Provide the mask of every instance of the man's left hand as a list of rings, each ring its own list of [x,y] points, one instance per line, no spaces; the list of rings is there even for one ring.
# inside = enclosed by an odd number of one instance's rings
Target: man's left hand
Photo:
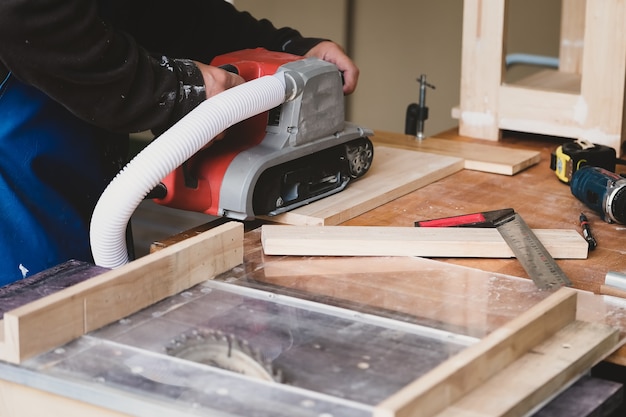
[[[311,48],[305,55],[305,57],[315,57],[334,64],[343,72],[344,83],[343,90],[344,94],[351,94],[356,88],[358,81],[359,73],[359,69],[353,61],[347,56],[342,48],[336,43],[329,41],[324,41]]]

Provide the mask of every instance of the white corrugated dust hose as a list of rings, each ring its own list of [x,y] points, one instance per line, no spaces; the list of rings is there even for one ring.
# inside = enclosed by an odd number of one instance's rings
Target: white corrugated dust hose
[[[234,124],[273,108],[287,100],[287,96],[293,96],[294,92],[287,90],[284,73],[280,72],[274,75],[261,77],[232,88],[208,99],[198,106],[146,147],[122,169],[104,191],[95,208],[90,225],[90,238],[92,252],[96,265],[111,268],[116,268],[129,262],[125,235],[128,222],[136,209],[145,197],[162,179],[210,142],[214,137]]]

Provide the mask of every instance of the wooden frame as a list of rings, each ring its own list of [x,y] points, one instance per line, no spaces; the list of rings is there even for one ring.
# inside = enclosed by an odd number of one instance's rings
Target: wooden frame
[[[615,148],[619,155],[624,131],[624,112],[626,64],[626,3],[620,0],[563,0],[561,33],[560,66],[558,70],[544,70],[515,84],[503,85],[505,37],[506,0],[465,0],[464,5],[460,108],[453,110],[453,116],[459,119],[459,133],[464,136],[493,140],[499,140],[501,129],[583,139]]]
[[[524,415],[555,394],[567,382],[584,372],[614,349],[618,339],[618,332],[605,325],[575,321],[577,291],[564,287],[523,314],[485,337],[479,343],[464,350],[378,405],[373,417],[405,417],[518,416]]]
[[[0,360],[15,363],[64,344],[90,331],[95,330],[199,283],[231,269],[243,262],[243,225],[236,222],[229,222],[120,267],[5,313],[0,325]]]

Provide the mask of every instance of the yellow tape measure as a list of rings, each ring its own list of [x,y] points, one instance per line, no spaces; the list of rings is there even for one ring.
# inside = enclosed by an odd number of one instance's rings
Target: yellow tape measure
[[[581,167],[587,165],[603,168],[613,172],[615,171],[616,163],[616,153],[613,148],[606,146],[597,144],[593,144],[587,141],[580,139],[576,141],[566,143],[558,147],[551,155],[551,169],[555,171],[557,178],[561,181],[569,184],[572,174]]]

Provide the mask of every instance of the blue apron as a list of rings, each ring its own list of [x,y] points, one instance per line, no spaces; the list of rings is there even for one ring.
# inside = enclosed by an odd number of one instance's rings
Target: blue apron
[[[102,191],[113,175],[103,161],[103,147],[97,137],[97,129],[73,116],[70,112],[38,90],[22,83],[9,74],[0,85],[0,233],[0,286],[31,275],[70,259],[92,261],[88,231],[91,213]]]

